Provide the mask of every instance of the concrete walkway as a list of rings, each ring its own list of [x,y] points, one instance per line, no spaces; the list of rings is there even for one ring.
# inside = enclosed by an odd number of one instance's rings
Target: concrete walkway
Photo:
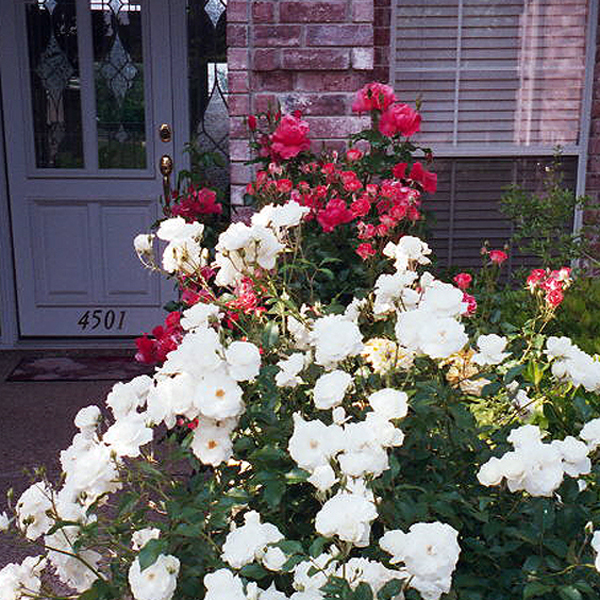
[[[58,452],[69,446],[76,431],[73,420],[79,409],[90,404],[102,404],[114,381],[41,382],[6,382],[5,380],[24,355],[32,355],[29,351],[0,351],[0,513],[6,509],[6,493],[10,487],[14,489],[16,498],[31,484],[24,470],[32,470],[39,465],[46,465],[51,479],[55,479],[59,473]],[[0,568],[9,562],[19,561],[27,554],[36,553],[30,548],[19,548],[12,537],[0,533]]]

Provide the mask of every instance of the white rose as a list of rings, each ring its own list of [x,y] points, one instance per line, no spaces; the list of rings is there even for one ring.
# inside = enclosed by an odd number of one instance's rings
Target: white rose
[[[136,531],[132,535],[132,546],[133,550],[138,551],[142,549],[146,544],[148,542],[153,539],[158,539],[160,536],[160,530],[156,528],[146,528]]]
[[[28,598],[33,594],[39,593],[41,586],[40,576],[46,564],[46,560],[41,556],[31,556],[24,559],[21,564],[13,563],[9,563],[0,570],[0,597],[4,600],[24,600]]]
[[[168,242],[181,241],[190,238],[194,238],[198,239],[202,236],[204,228],[202,224],[197,222],[191,223],[187,223],[183,217],[178,216],[178,217],[167,219],[162,221],[157,231],[157,236],[161,239]]]
[[[300,353],[294,353],[289,358],[279,361],[277,364],[280,370],[275,377],[275,382],[278,387],[287,387],[294,388],[304,381],[299,377],[299,373],[304,369],[306,358],[304,354]]]
[[[342,403],[346,392],[353,380],[351,375],[341,370],[336,370],[320,376],[315,384],[314,391],[314,402],[317,409],[324,410],[330,409]]]
[[[134,246],[135,250],[138,255],[151,255],[153,252],[153,241],[155,236],[151,234],[138,234],[134,239]]]
[[[128,579],[133,596],[136,600],[170,600],[175,592],[180,565],[179,561],[175,556],[160,554],[153,564],[147,567],[142,572],[137,557],[129,569]]]
[[[190,448],[196,457],[204,464],[208,464],[213,466],[217,466],[231,458],[233,451],[232,443],[230,437],[229,427],[217,425],[216,423],[203,419],[195,430]]]
[[[94,405],[90,405],[79,410],[74,420],[75,425],[82,431],[95,431],[101,417],[100,409]]]
[[[134,458],[140,456],[140,447],[150,442],[153,438],[153,430],[146,426],[146,415],[137,413],[130,413],[130,414],[116,421],[106,432],[103,437],[103,441],[115,452],[118,457],[127,456]]]
[[[218,421],[228,418],[240,416],[244,411],[245,407],[242,397],[243,392],[240,386],[223,369],[218,371],[207,373],[202,379],[201,383],[198,385],[194,399],[194,404],[203,415]]]
[[[244,515],[245,523],[242,527],[235,529],[228,534],[222,548],[222,559],[232,567],[238,569],[256,560],[262,558],[269,544],[275,543],[285,538],[274,524],[266,523],[261,523],[259,514],[255,511],[249,511]]]
[[[507,338],[493,334],[488,335],[480,335],[476,342],[479,349],[479,352],[474,355],[473,361],[480,366],[484,366],[500,364],[506,358],[511,354],[504,352],[507,344]]]
[[[368,402],[374,411],[387,419],[399,419],[405,417],[408,412],[408,397],[406,393],[401,391],[389,388],[385,388],[371,394],[368,398]]]
[[[585,441],[591,451],[593,451],[600,446],[600,418],[596,418],[586,423],[580,432],[579,437]]]
[[[184,311],[180,323],[182,328],[189,331],[198,328],[205,328],[209,326],[212,321],[217,321],[220,317],[219,306],[209,303],[199,302]]]
[[[357,325],[340,315],[329,315],[316,320],[311,335],[311,340],[315,348],[315,363],[328,368],[333,368],[339,362],[349,357],[358,355],[363,349],[362,336]]]
[[[22,494],[16,504],[17,525],[29,540],[35,540],[50,529],[54,521],[45,513],[53,508],[52,499],[52,491],[45,482],[40,481],[33,484],[26,490]]]
[[[227,569],[220,569],[212,573],[206,574],[203,581],[207,591],[205,596],[205,600],[247,600],[241,579],[236,574],[235,576]]]
[[[327,464],[330,457],[337,453],[341,447],[342,430],[336,425],[327,426],[319,420],[305,421],[298,412],[292,416],[294,420],[294,431],[288,443],[288,450],[292,458],[300,468],[312,471],[319,466]]]
[[[246,381],[254,379],[258,374],[260,370],[261,360],[259,349],[253,344],[249,342],[239,341],[234,341],[229,346],[225,352],[226,359],[228,364],[228,370],[231,377],[237,381]]]
[[[370,527],[371,522],[377,517],[377,511],[374,503],[362,496],[350,493],[341,492],[326,502],[316,516],[315,521],[315,528],[318,533],[326,537],[332,537],[336,535],[343,541],[350,542],[359,547],[367,547],[369,543]]]

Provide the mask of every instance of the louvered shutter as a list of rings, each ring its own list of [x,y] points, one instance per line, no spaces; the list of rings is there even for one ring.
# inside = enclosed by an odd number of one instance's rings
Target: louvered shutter
[[[489,240],[491,247],[501,247],[510,237],[510,223],[500,214],[498,201],[507,185],[519,180],[528,183],[536,165],[551,155],[556,145],[561,145],[566,155],[579,156],[585,71],[588,0],[395,0],[396,6],[393,75],[394,88],[402,101],[411,102],[420,96],[422,103],[423,126],[415,140],[432,147],[437,158],[434,167],[439,176],[438,192],[427,201],[433,213],[433,243],[443,264],[463,267],[480,265],[479,251],[484,240]],[[576,184],[577,159],[565,161],[566,180]],[[528,262],[524,257],[515,257],[515,263]],[[440,161],[438,157],[460,157],[464,157]]]

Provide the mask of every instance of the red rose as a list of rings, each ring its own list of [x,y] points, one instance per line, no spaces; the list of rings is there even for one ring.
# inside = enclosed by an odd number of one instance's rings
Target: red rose
[[[308,123],[291,115],[286,115],[282,119],[272,136],[271,142],[271,151],[276,158],[285,159],[295,158],[301,151],[310,149],[310,140],[308,139],[309,127]]]
[[[370,243],[362,243],[357,247],[356,252],[363,260],[366,260],[377,253]]]
[[[418,132],[420,128],[421,119],[421,115],[406,104],[398,103],[390,105],[382,115],[380,120],[379,127],[380,132],[388,137],[392,137],[398,134],[409,137]]]
[[[397,163],[393,168],[392,173],[395,178],[400,179],[404,178],[405,177],[405,173],[408,165],[407,163]]]
[[[354,102],[352,106],[352,110],[359,113],[366,112],[373,110],[385,111],[391,104],[397,100],[392,87],[376,82],[368,84],[358,91]]]
[[[492,263],[499,265],[500,265],[507,260],[508,256],[506,252],[499,250],[493,250],[489,252],[489,257]]]
[[[333,198],[327,203],[326,207],[318,212],[317,217],[318,222],[326,233],[333,231],[338,225],[350,222],[354,219],[354,215],[352,213],[347,207],[345,201],[340,198]]]
[[[249,115],[247,120],[250,131],[255,131],[257,128],[257,120],[255,116],[253,115]]]
[[[472,275],[463,272],[456,275],[453,280],[460,289],[464,291],[469,287],[472,281]]]
[[[355,148],[350,148],[346,153],[346,157],[348,161],[352,162],[358,160],[362,158],[363,154],[360,150]]]
[[[437,189],[437,174],[424,169],[421,163],[416,162],[413,166],[409,175],[409,178],[421,184],[422,187],[425,192],[435,193]]]

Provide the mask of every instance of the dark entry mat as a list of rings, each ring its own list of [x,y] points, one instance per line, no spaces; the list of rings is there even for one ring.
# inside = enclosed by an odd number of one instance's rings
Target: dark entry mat
[[[71,357],[59,356],[61,357],[23,358],[6,379],[7,382],[72,381],[127,380],[142,374],[150,374],[154,371],[152,367],[138,363],[133,357],[121,356],[99,356]]]

